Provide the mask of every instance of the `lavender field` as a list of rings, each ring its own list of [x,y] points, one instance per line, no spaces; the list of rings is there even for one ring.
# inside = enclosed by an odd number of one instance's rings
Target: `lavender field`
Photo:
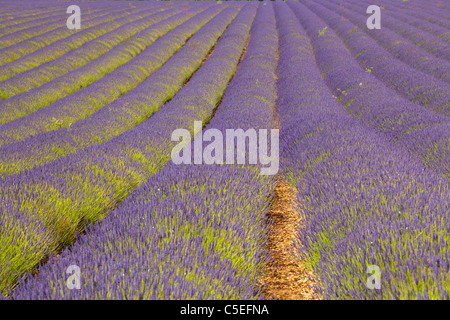
[[[438,0],[163,1],[0,1],[0,299],[328,299],[450,299],[450,1]],[[193,135],[232,129],[279,131],[279,151],[272,144],[268,150],[277,155],[278,171],[275,175],[261,175],[262,164],[174,164],[172,132],[184,128]],[[67,7],[73,4],[81,9],[81,29],[69,29]],[[381,28],[368,28],[368,6],[377,4],[381,11]],[[280,225],[271,218],[276,210],[283,218],[290,209],[297,224]],[[285,204],[276,206],[280,186],[285,184],[292,194]],[[251,149],[236,146],[236,156],[250,157]],[[294,272],[300,279],[284,279],[282,275]],[[194,128],[194,121],[202,121],[201,133]],[[273,229],[279,228],[281,236],[273,238]],[[195,144],[185,147],[194,156]],[[206,139],[200,145],[208,150]]]

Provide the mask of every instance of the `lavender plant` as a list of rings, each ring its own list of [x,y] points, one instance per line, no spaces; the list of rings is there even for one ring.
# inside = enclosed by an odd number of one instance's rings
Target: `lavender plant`
[[[314,64],[314,48],[301,24],[305,23],[316,36],[317,25],[303,19],[304,8],[296,4],[290,3],[295,15],[287,5],[276,3],[277,22],[280,40],[280,61],[278,71],[278,109],[280,117],[280,150],[284,173],[298,190],[299,213],[302,218],[303,227],[299,232],[298,250],[299,258],[304,259],[319,280],[317,290],[322,298],[331,299],[412,299],[433,298],[448,299],[447,277],[449,266],[447,255],[449,232],[446,212],[449,207],[447,194],[450,187],[446,179],[427,168],[406,149],[397,145],[365,123],[348,116],[333,96],[322,79],[322,71]],[[367,285],[367,267],[371,265],[379,266],[381,270],[381,288],[372,290]]]
[[[431,76],[407,66],[378,45],[375,41],[369,38],[361,31],[352,32],[351,29],[355,26],[350,22],[341,20],[339,15],[321,6],[306,1],[305,6],[310,9],[327,23],[330,23],[330,27],[336,32],[335,36],[338,36],[344,44],[346,49],[352,54],[362,67],[368,68],[373,67],[372,74],[384,83],[390,88],[411,101],[437,112],[445,114],[450,114],[450,84],[437,79],[443,76],[445,80],[449,80],[448,73],[450,69],[450,65],[445,60],[440,63],[434,63],[435,67],[442,65],[441,71],[435,71],[435,76]],[[333,34],[330,34],[330,38],[333,38]],[[309,19],[314,19],[313,16]]]
[[[375,40],[395,58],[405,63],[409,66],[443,81],[450,82],[450,63],[444,59],[440,59],[416,46],[387,27],[384,27],[376,32],[371,32],[365,27],[364,16],[358,12],[361,8],[347,5],[346,10],[341,10],[338,6],[328,2],[319,2],[317,3],[333,11],[346,17],[359,28],[359,30],[363,31]],[[341,33],[342,35],[346,34],[347,38],[351,33],[355,37],[361,37],[361,33],[355,34],[353,32]],[[365,55],[372,54],[370,45],[365,52],[359,51]],[[446,55],[443,49],[439,54],[443,57]],[[362,42],[360,46],[365,46]],[[390,64],[390,62],[384,62]]]
[[[41,113],[35,113],[26,119],[19,122],[23,125],[18,127],[11,123],[3,129],[11,128],[23,136],[22,128],[28,125],[28,134],[32,133],[29,129],[42,127],[41,131],[56,130],[48,125],[49,113],[55,110],[63,126],[65,121],[71,123],[90,111],[88,104],[94,101],[92,90],[99,92],[99,100],[105,97],[101,91],[106,85],[115,84],[118,78],[126,86],[128,78],[132,85],[138,75],[147,79],[119,99],[101,109],[85,120],[75,124],[70,131],[53,132],[43,135],[37,135],[20,143],[16,143],[4,148],[3,154],[7,157],[14,158],[10,165],[5,162],[0,171],[11,174],[49,162],[61,156],[69,154],[93,144],[99,144],[130,129],[151,116],[163,103],[172,98],[198,68],[214,45],[216,41],[237,13],[239,7],[226,8],[222,14],[207,23],[208,19],[218,11],[206,12],[194,19],[165,35],[130,63],[122,68],[116,70],[113,75],[96,84],[77,99],[71,103],[65,99],[51,109],[47,108]],[[186,45],[173,55],[181,43],[206,23],[205,27],[190,38]],[[21,145],[30,145],[33,150],[33,157],[29,157],[30,147],[25,151]],[[182,21],[188,18],[183,12],[176,18]],[[164,32],[163,28],[157,27],[158,32]],[[152,69],[157,71],[149,76]],[[9,137],[14,138],[9,131]],[[71,101],[76,97],[70,96]],[[164,62],[168,62],[158,69]],[[164,61],[164,55],[168,60]]]
[[[5,106],[19,103],[36,96],[38,89],[42,103],[35,103],[35,110],[52,102],[59,96],[65,96],[84,86],[88,85],[128,61],[144,48],[138,47],[134,43],[138,38],[143,46],[142,36],[145,40],[145,29],[152,25],[177,13],[179,9],[170,9],[163,11],[161,7],[160,10],[150,9],[133,17],[137,20],[125,24],[114,30],[105,34],[56,60],[50,61],[38,67],[18,75],[3,82],[0,92],[1,97],[6,99],[36,88],[31,94],[2,102]],[[47,82],[53,90],[49,90],[48,87],[38,88]],[[124,56],[124,52],[129,53]],[[23,115],[19,112],[18,116]]]
[[[264,257],[264,214],[271,191],[273,179],[259,175],[255,166],[181,166],[171,163],[140,187],[100,224],[95,225],[71,250],[64,251],[56,263],[43,266],[39,269],[42,276],[33,278],[20,285],[11,296],[15,299],[251,299],[260,298],[258,282]],[[223,96],[223,100],[206,128],[215,128],[221,130],[231,127],[273,128],[273,110],[275,103],[275,75],[277,48],[277,38],[273,8],[269,6],[259,6],[251,31],[251,35],[245,56]],[[68,290],[61,275],[69,261],[78,264],[82,270],[82,288],[78,290]],[[259,79],[260,85],[253,81],[249,82],[249,77]],[[88,261],[87,255],[95,259]]]
[[[53,31],[59,28],[58,32],[59,31],[63,31],[63,28],[68,29],[65,25],[67,18],[63,11],[57,17],[52,19],[48,19],[48,23],[42,23],[43,21],[37,25],[33,27],[22,30],[18,30],[14,32],[0,36],[0,49],[2,49],[20,42],[31,38],[35,36],[41,35],[44,33]],[[100,8],[95,9],[93,13],[85,14],[88,19],[97,15],[101,12]]]
[[[327,85],[332,91],[334,96],[340,101],[344,110],[351,115],[381,132],[389,139],[405,147],[413,154],[421,158],[422,162],[433,170],[449,178],[448,161],[448,148],[449,126],[448,117],[434,113],[395,94],[374,77],[363,70],[348,52],[334,33],[330,30],[328,41],[324,43],[316,34],[315,29],[324,23],[313,14],[309,14],[308,9],[299,10],[299,5],[292,8],[300,19],[307,33],[311,38],[311,43],[317,57],[316,62]],[[334,44],[330,50],[330,43]]]
[[[18,212],[42,223],[54,238],[46,247],[33,247],[22,254],[18,255],[7,247],[3,249],[5,257],[13,256],[16,264],[5,266],[7,259],[2,261],[1,276],[2,290],[9,288],[16,280],[11,271],[16,277],[28,269],[21,267],[21,260],[36,264],[51,252],[46,248],[70,243],[74,240],[75,230],[82,230],[85,225],[102,219],[125,197],[148,178],[161,169],[170,157],[170,151],[173,144],[170,140],[170,133],[177,128],[190,128],[194,119],[206,120],[211,116],[235,70],[244,47],[255,13],[254,5],[249,5],[242,9],[222,36],[217,42],[215,51],[177,95],[174,99],[167,103],[152,117],[134,128],[104,144],[88,148],[72,157],[62,157],[53,163],[3,179],[0,183],[0,200],[9,202],[8,213]],[[6,229],[2,235],[6,240],[13,235]],[[24,234],[33,231],[24,228]],[[198,107],[194,110],[190,108],[193,104]]]
[[[61,34],[57,34],[59,39],[50,44],[38,42],[25,41],[14,47],[18,49],[19,55],[23,55],[26,51],[26,55],[20,57],[16,56],[13,47],[8,47],[3,50],[3,56],[0,49],[0,59],[9,59],[13,57],[17,59],[1,66],[0,67],[0,81],[6,80],[16,75],[37,67],[46,62],[56,59],[88,42],[133,20],[133,14],[139,11],[135,10],[124,9],[126,10],[120,10],[108,12],[105,14],[83,22],[83,28],[79,32],[73,33],[66,37],[61,37]],[[110,19],[115,19],[111,22],[109,22]]]

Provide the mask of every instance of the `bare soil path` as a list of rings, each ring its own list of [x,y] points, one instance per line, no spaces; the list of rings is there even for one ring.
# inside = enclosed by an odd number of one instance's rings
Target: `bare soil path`
[[[295,209],[296,205],[296,200],[295,191],[284,179],[279,179],[276,186],[274,197],[268,216],[269,223],[268,227],[269,231],[269,239],[267,245],[267,250],[272,257],[266,267],[263,279],[264,284],[263,292],[265,299],[291,300],[310,300],[315,299],[312,287],[315,281],[311,279],[312,275],[292,252],[293,246],[296,239],[298,230],[302,224],[299,216]]]

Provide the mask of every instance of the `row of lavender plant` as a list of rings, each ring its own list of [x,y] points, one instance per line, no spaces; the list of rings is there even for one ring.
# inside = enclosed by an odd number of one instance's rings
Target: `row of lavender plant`
[[[67,30],[66,21],[67,23],[67,14],[64,14],[64,11],[62,11],[58,18],[53,20],[49,19],[48,24],[43,21],[38,25],[1,36],[0,37],[0,49],[5,48],[12,45],[33,37],[54,31],[62,31]],[[97,15],[105,10],[100,9],[92,10],[91,14],[86,14],[86,18],[88,18]]]
[[[450,237],[448,209],[450,204],[447,196],[450,188],[447,182],[424,166],[405,149],[391,143],[369,127],[347,115],[327,87],[315,62],[323,59],[322,55],[315,55],[307,34],[299,22],[305,23],[315,30],[317,25],[311,24],[300,15],[296,17],[285,3],[275,3],[279,36],[278,100],[277,107],[280,124],[280,153],[283,172],[298,191],[299,212],[302,219],[302,228],[299,232],[297,247],[299,255],[313,271],[318,280],[317,290],[321,297],[327,299],[389,299],[448,298],[448,289],[445,285],[450,267],[447,252]],[[381,269],[381,290],[367,288],[367,268],[373,264]],[[310,14],[304,7],[291,5],[306,15]],[[328,41],[329,52],[336,50]]]
[[[52,13],[59,14],[67,8],[67,4],[66,3],[50,1],[46,2],[38,1],[13,1],[8,3],[8,1],[2,1],[1,14],[1,19],[5,21],[9,21],[17,18],[17,23],[21,23],[24,19],[39,19],[41,14],[45,14]],[[94,8],[104,7],[104,3],[95,2],[90,4],[86,3],[88,11]],[[114,7],[112,3],[110,7]]]
[[[327,30],[324,37],[317,34],[317,30],[324,28],[324,23],[305,7],[300,4],[291,5],[311,40],[317,59],[317,63],[327,85],[331,90],[336,99],[341,102],[345,111],[354,117],[370,125],[391,139],[407,147],[412,153],[421,158],[424,163],[434,170],[449,177],[450,171],[447,164],[450,156],[449,129],[449,117],[434,113],[398,96],[369,73],[364,72],[332,30]]]
[[[57,21],[65,17],[67,18],[66,12],[67,6],[57,5],[58,9],[52,8],[54,9],[46,11],[44,10],[32,10],[32,13],[21,12],[16,12],[17,8],[9,10],[10,14],[6,16],[8,18],[0,23],[0,36],[24,30],[28,28],[32,28],[41,25],[43,25]],[[90,6],[90,9],[93,9],[99,13],[102,7],[94,4],[94,7]],[[111,6],[111,10],[113,10],[115,6]],[[15,12],[15,15],[10,13]]]
[[[8,6],[3,6],[0,10],[0,27],[4,27],[16,24],[25,23],[31,20],[35,20],[43,17],[52,15],[57,15],[61,13],[60,11],[63,6],[54,6],[51,8],[40,8],[26,9],[22,7],[19,10],[16,5],[12,8]]]
[[[133,89],[159,68],[183,46],[187,40],[210,20],[222,11],[225,6],[215,6],[211,8],[201,6],[190,9],[193,17],[181,12],[148,28],[138,37],[125,46],[133,44],[135,48],[145,48],[136,57],[90,85],[46,107],[40,109],[24,117],[12,121],[1,126],[1,145],[3,145],[22,140],[34,135],[64,127],[69,127],[78,120],[88,117],[116,99],[121,95],[128,97],[127,92]],[[52,118],[58,119],[58,123],[52,122]],[[153,42],[153,45],[148,45]]]
[[[393,18],[387,15],[382,16],[384,19],[383,24],[410,41],[415,45],[431,53],[438,57],[443,59],[450,60],[450,52],[448,49],[448,43],[444,42],[439,38],[432,35],[420,29],[413,27],[407,23],[403,22],[399,19]],[[350,0],[350,2],[356,2],[351,0]]]
[[[0,35],[8,34],[47,23],[59,16],[67,19],[68,15],[66,11],[69,5],[56,1],[45,3],[41,2],[41,5],[29,10],[24,10],[24,7],[31,3],[28,1],[18,1],[16,5],[9,9],[5,9],[4,19],[0,18]],[[119,2],[103,2],[103,3],[96,1],[97,2],[83,3],[71,3],[79,6],[82,14],[89,14],[96,12],[104,11],[106,6],[108,12],[115,12],[123,10],[127,8],[130,10],[135,8],[144,9],[152,6],[155,7],[159,5],[157,2],[147,2],[147,4],[137,3],[129,3],[125,6]]]
[[[416,46],[432,54],[441,59],[450,60],[450,51],[448,48],[448,43],[429,33],[413,26],[393,16],[388,15],[383,15],[383,26],[389,28],[406,39],[407,39]],[[363,5],[365,4],[357,3],[353,4],[352,0],[346,5],[352,10],[363,10],[368,7]]]
[[[84,101],[80,95],[70,96],[49,108],[44,109],[24,119],[19,119],[4,126],[0,135],[11,137],[11,131],[6,131],[4,127],[10,127],[23,137],[23,129],[35,133],[39,132],[37,128],[44,127],[49,130],[48,124],[52,115],[65,122],[74,121],[69,130],[64,129],[37,135],[23,141],[14,143],[0,149],[0,176],[19,172],[75,152],[94,144],[100,144],[128,130],[149,118],[163,103],[172,98],[199,67],[223,32],[238,12],[238,6],[233,6],[224,10],[190,38],[186,45],[176,52],[183,41],[204,24],[217,12],[217,7],[196,19],[192,18],[187,25],[182,25],[176,30],[165,35],[125,68],[118,69],[108,83],[113,84],[115,93],[129,82],[134,84],[138,75],[146,79],[131,90],[116,100],[95,112],[98,107],[93,105],[95,96],[91,94],[86,95]],[[101,94],[105,82],[95,84],[87,93],[96,92]],[[82,121],[75,122],[79,118],[90,113],[94,114]],[[179,19],[186,19],[186,13],[180,13]],[[120,85],[115,84],[120,78]],[[155,29],[161,31],[159,27]]]
[[[450,63],[445,60],[437,58],[433,55],[425,51],[414,45],[404,38],[392,31],[387,27],[374,31],[368,30],[366,26],[366,16],[362,8],[346,4],[345,8],[340,8],[337,3],[334,5],[330,2],[321,1],[317,3],[348,19],[358,28],[374,39],[379,45],[393,55],[391,59],[396,59],[405,63],[412,68],[414,68],[443,81],[450,83]],[[368,47],[367,54],[370,55],[372,47]],[[389,60],[384,63],[390,66],[392,65]],[[360,47],[366,44],[362,42]],[[340,33],[341,36],[346,33]],[[347,34],[346,40],[349,39]],[[352,29],[352,32],[357,30]]]
[[[434,12],[438,13],[442,16],[445,17],[445,13],[450,11],[450,5],[446,2],[439,0],[432,0],[427,3],[419,2],[410,2],[411,6],[405,4],[403,7],[404,9],[411,10],[421,9],[427,12]],[[393,3],[397,6],[401,3]]]
[[[207,120],[212,114],[235,70],[244,47],[255,13],[254,5],[250,5],[242,9],[217,43],[213,53],[171,101],[162,106],[154,116],[134,128],[104,144],[91,147],[70,157],[63,157],[50,164],[27,171],[21,174],[4,178],[0,182],[0,197],[3,210],[2,223],[13,228],[2,228],[0,235],[0,242],[3,246],[2,253],[0,281],[3,291],[12,285],[19,274],[29,269],[59,247],[72,242],[75,236],[75,230],[82,230],[84,225],[103,219],[120,201],[162,167],[169,159],[173,144],[170,139],[171,132],[178,128],[192,129],[194,119]],[[17,221],[17,216],[24,217]]]
[[[2,65],[6,65],[39,49],[43,48],[77,33],[79,33],[69,29],[65,26],[57,29],[29,39],[2,49],[0,49],[0,61]],[[121,27],[125,29],[124,25],[128,22],[128,26],[132,26],[131,22],[135,22],[135,27],[139,27],[138,22],[142,22],[146,20],[142,19],[158,12],[161,12],[173,6],[167,5],[169,6],[160,5],[159,7],[151,6],[147,8],[139,9],[128,9],[128,12],[132,14],[128,19],[120,19],[117,28]],[[82,30],[83,30],[90,26],[95,22],[90,19],[86,19],[87,13],[83,17]],[[110,38],[103,34],[105,44],[113,45],[114,44]],[[113,27],[113,16],[108,18],[109,25]],[[114,11],[105,11],[106,15],[116,12]],[[123,37],[131,36],[125,33],[121,36]]]
[[[94,39],[127,23],[133,21],[133,13],[139,12],[132,10],[126,9],[116,12],[108,12],[106,15],[100,16],[88,21],[83,21],[82,29],[78,32],[74,33],[72,32],[69,36],[60,38],[60,39],[50,44],[40,42],[24,41],[14,46],[0,50],[0,60],[6,61],[15,60],[0,66],[0,81],[3,81],[23,72],[36,67],[46,62],[60,57],[68,52],[81,46],[87,42]],[[14,53],[13,47],[18,50]]]
[[[48,22],[52,19],[57,19],[61,17],[63,12],[63,8],[60,8],[56,10],[55,9],[48,11],[41,11],[37,13],[34,9],[32,14],[24,15],[23,13],[19,14],[10,14],[5,17],[7,19],[2,19],[0,23],[0,36],[2,36],[14,32],[22,30],[27,28],[36,26],[41,24],[44,22]]]
[[[24,39],[13,44],[6,46],[0,48],[0,66],[4,67],[7,64],[12,62],[21,57],[22,57],[56,41],[60,40],[75,33],[73,30],[69,30],[66,26],[66,29],[61,28],[31,37],[28,39]],[[99,11],[89,15],[87,21],[88,25],[94,24],[91,22],[116,12],[120,12],[120,10],[112,11],[103,10],[105,11]],[[87,27],[82,23],[82,30]],[[39,23],[37,27],[42,26]],[[61,27],[65,24],[61,23]],[[9,27],[4,29],[10,29]],[[26,33],[26,30],[22,31]]]
[[[102,75],[111,71],[130,60],[135,55],[144,49],[147,45],[141,39],[142,45],[138,47],[132,41],[145,38],[146,29],[151,26],[178,13],[179,9],[175,8],[166,10],[161,9],[150,9],[133,16],[133,20],[93,40],[55,60],[47,62],[38,67],[15,76],[1,83],[0,96],[5,99],[21,94],[35,88],[38,88],[38,93],[45,102],[45,96],[39,87],[45,84],[51,83],[55,78],[57,82],[64,82],[64,90],[69,94],[81,86],[79,83],[87,82],[82,77],[83,74],[93,74],[92,68],[98,70],[95,76],[88,80],[88,84],[96,80]],[[72,83],[68,83],[63,76],[68,76],[69,72]],[[124,56],[123,52],[125,47],[130,54]],[[78,76],[74,72],[70,73],[72,71],[79,72]],[[21,100],[20,95],[17,99]],[[52,96],[48,98],[52,100]],[[4,101],[1,103],[8,103]]]
[[[50,7],[39,7],[21,6],[17,7],[17,1],[14,6],[7,5],[3,3],[2,7],[0,9],[0,17],[1,21],[8,21],[15,18],[26,18],[37,19],[36,14],[41,13],[45,14],[52,12],[56,12],[60,9],[56,7],[48,8]]]
[[[167,19],[155,24],[148,23],[153,26],[137,32],[131,39],[125,40],[116,34],[116,40],[119,41],[119,45],[109,50],[102,40],[96,42],[91,46],[101,48],[104,54],[98,58],[83,66],[38,87],[0,102],[2,109],[0,112],[0,123],[7,123],[11,121],[30,114],[38,110],[50,105],[74,94],[79,94],[84,97],[93,86],[98,85],[104,90],[113,85],[107,81],[114,78],[114,72],[120,67],[125,65],[145,49],[153,43],[153,41],[162,35],[155,26],[160,27],[162,32],[167,31],[173,28],[190,16],[176,15],[176,8],[172,11],[165,14],[172,16]],[[97,99],[100,103],[100,107],[112,101],[122,93],[127,92],[130,88],[124,90],[122,87],[121,92],[114,90],[109,90],[108,94],[104,95],[97,94]],[[87,55],[81,48],[66,57]],[[71,63],[67,63],[66,68],[72,68]],[[15,77],[6,81],[13,81]],[[27,73],[20,75],[23,78]],[[160,20],[157,16],[154,19]],[[53,62],[48,62],[45,66]],[[55,63],[60,60],[58,58]],[[120,86],[120,82],[116,85]]]
[[[406,12],[395,6],[390,5],[386,7],[382,5],[383,10],[382,13],[394,18],[398,19],[409,24],[414,27],[420,29],[437,37],[443,41],[449,43],[450,41],[450,34],[449,29],[433,23],[427,20],[427,14],[422,10],[415,10],[412,12]],[[366,9],[369,4],[369,2],[366,2]]]
[[[170,163],[159,173],[151,178],[128,198],[101,224],[97,224],[70,249],[63,252],[55,263],[42,266],[39,270],[40,276],[30,279],[17,288],[12,297],[16,299],[249,299],[260,298],[258,284],[265,255],[263,246],[265,237],[264,216],[272,187],[273,179],[259,175],[257,166],[207,165],[180,166]],[[272,5],[259,5],[252,28],[246,54],[228,87],[214,117],[205,129],[225,130],[229,128],[273,128],[273,119],[275,100],[275,75],[277,48],[277,38]],[[82,285],[80,290],[68,290],[60,273],[67,268],[67,263],[78,265],[81,269]]]
[[[424,18],[434,23],[442,26],[448,28],[450,27],[450,23],[448,20],[448,6],[446,9],[444,3],[439,0],[439,2],[434,4],[428,3],[424,6],[418,3],[401,4],[393,2],[389,2],[383,1],[387,5],[401,9],[404,12],[411,15],[422,14]]]
[[[393,56],[365,34],[349,21],[345,21],[341,20],[339,15],[315,3],[311,4],[305,0],[305,6],[323,20],[322,24],[327,24],[332,28],[326,31],[325,38],[333,37],[335,31],[344,44],[346,48],[366,71],[373,75],[399,94],[407,98],[411,101],[419,104],[436,112],[449,115],[450,113],[450,84],[435,78],[412,68]],[[443,63],[442,74],[448,69],[448,63]]]
[[[447,10],[442,7],[443,1],[439,7],[438,4],[427,4],[425,8],[417,3],[398,3],[390,1],[385,1],[381,0],[378,4],[389,10],[394,9],[407,15],[415,16],[432,23],[443,27],[448,28],[449,24],[448,19],[445,19]]]
[[[17,18],[19,20],[15,23],[20,23],[24,22],[20,19],[30,19],[28,20],[39,19],[42,15],[51,14],[59,14],[62,9],[68,7],[64,4],[60,3],[48,3],[35,5],[30,6],[31,3],[24,1],[20,2],[16,1],[13,6],[9,6],[4,3],[1,9],[1,17],[2,21],[6,21],[13,20]]]

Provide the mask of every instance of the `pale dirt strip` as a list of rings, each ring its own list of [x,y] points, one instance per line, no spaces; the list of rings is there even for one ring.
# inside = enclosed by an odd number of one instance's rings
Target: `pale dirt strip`
[[[284,180],[281,177],[277,182],[271,207],[268,213],[268,222],[269,238],[267,244],[267,250],[271,257],[266,267],[263,279],[263,292],[265,299],[292,300],[312,300],[318,297],[314,295],[313,286],[315,283],[314,278],[312,273],[308,271],[298,258],[294,256],[293,252],[294,244],[297,240],[297,233],[302,224],[298,212],[294,209],[297,207],[296,202],[295,190]]]

